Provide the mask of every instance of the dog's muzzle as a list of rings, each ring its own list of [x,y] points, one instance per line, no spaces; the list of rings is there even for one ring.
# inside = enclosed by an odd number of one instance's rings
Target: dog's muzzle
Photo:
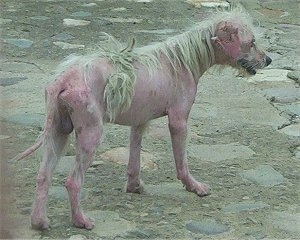
[[[239,59],[237,62],[240,66],[246,70],[250,75],[254,75],[256,74],[256,70],[254,69],[252,65],[248,60],[244,59]]]
[[[249,73],[247,74],[254,75],[256,74],[256,70],[251,62],[246,59],[242,58],[238,60],[237,63]],[[259,66],[255,65],[259,68],[265,67],[271,64],[272,60],[270,57],[266,56],[265,61],[265,62],[264,66],[260,66],[258,65]]]

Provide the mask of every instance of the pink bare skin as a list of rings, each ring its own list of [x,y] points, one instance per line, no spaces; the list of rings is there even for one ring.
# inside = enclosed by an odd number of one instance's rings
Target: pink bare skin
[[[53,171],[65,145],[69,134],[74,130],[76,135],[76,158],[75,165],[67,179],[65,185],[68,191],[71,206],[72,222],[76,227],[92,229],[94,225],[93,221],[84,214],[80,204],[80,192],[84,179],[84,174],[93,161],[95,154],[96,147],[100,144],[103,131],[103,124],[109,120],[106,114],[106,104],[103,97],[106,78],[113,72],[113,65],[106,59],[98,59],[92,61],[88,70],[88,84],[84,81],[82,65],[74,64],[68,68],[57,78],[55,82],[46,88],[46,94],[48,101],[48,113],[43,136],[49,136],[54,141],[48,141],[43,137],[33,146],[20,155],[19,159],[26,157],[44,143],[45,150],[42,163],[38,172],[36,194],[31,219],[32,226],[36,229],[49,229],[49,221],[46,215],[46,202]],[[139,193],[143,192],[143,186],[140,177],[140,155],[143,130],[150,120],[164,116],[168,117],[169,128],[177,173],[177,178],[181,181],[188,191],[193,192],[200,196],[208,195],[210,190],[209,186],[194,179],[189,170],[186,151],[187,125],[188,117],[196,96],[198,80],[207,69],[200,61],[198,70],[193,72],[185,64],[177,65],[177,73],[176,78],[170,61],[162,54],[159,58],[162,67],[150,74],[144,65],[138,62],[134,63],[137,77],[134,94],[130,108],[126,112],[118,113],[113,123],[131,126],[129,163],[127,169],[127,181],[126,192]],[[253,35],[250,30],[241,32],[245,27],[236,22],[220,22],[212,35],[211,40],[215,58],[211,65],[217,64],[228,65],[238,68],[243,68],[250,74],[255,74],[256,69],[263,68],[271,63],[271,59],[256,47]]]

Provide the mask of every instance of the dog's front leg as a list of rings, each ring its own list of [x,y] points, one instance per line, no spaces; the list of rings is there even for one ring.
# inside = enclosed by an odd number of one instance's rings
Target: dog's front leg
[[[130,142],[130,149],[129,160],[127,169],[127,173],[128,179],[127,181],[126,192],[137,193],[141,193],[144,191],[143,187],[142,182],[140,179],[140,156],[142,137],[145,126],[141,125],[142,126],[135,126],[131,127]]]
[[[205,184],[199,182],[195,180],[192,176],[189,171],[188,166],[186,159],[186,148],[187,126],[187,115],[181,113],[177,111],[171,111],[168,113],[169,123],[169,128],[171,136],[173,152],[177,171],[177,178],[182,181],[188,191],[193,192],[200,196],[204,196],[209,194],[209,187]]]

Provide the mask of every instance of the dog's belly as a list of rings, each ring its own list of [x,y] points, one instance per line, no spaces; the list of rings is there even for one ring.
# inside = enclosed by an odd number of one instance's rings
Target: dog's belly
[[[143,101],[136,102],[138,101],[133,101],[131,106],[127,111],[117,114],[116,118],[114,122],[114,123],[122,125],[133,126],[137,126],[142,125],[153,119],[165,116],[170,105],[166,100],[162,100],[162,98],[160,102],[157,98],[155,101],[150,101],[153,99],[148,99],[148,101],[143,100]]]

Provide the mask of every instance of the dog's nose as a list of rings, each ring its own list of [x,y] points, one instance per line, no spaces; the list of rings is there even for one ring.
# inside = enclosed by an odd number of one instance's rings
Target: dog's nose
[[[272,59],[270,57],[266,56],[266,66],[270,65],[272,61]]]

